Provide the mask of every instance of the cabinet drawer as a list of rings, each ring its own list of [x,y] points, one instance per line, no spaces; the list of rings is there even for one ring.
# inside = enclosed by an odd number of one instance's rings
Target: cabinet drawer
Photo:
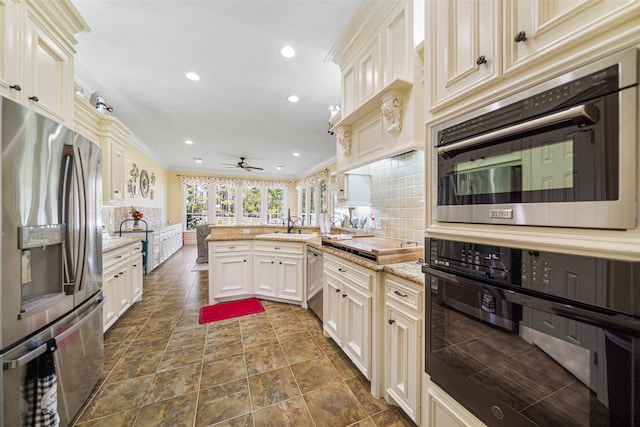
[[[411,309],[421,313],[423,301],[423,291],[411,286],[409,282],[395,276],[387,275],[385,281],[385,290],[386,296],[389,300],[397,302],[410,309]]]
[[[335,276],[347,281],[351,284],[369,292],[373,291],[375,280],[375,272],[347,261],[325,254],[324,261],[324,270],[331,273]]]
[[[282,242],[263,241],[259,242],[255,241],[254,244],[254,250],[256,251],[274,253],[292,254],[301,255],[303,254],[303,244],[296,243]]]
[[[130,248],[130,252],[131,256],[136,255],[134,254],[141,253],[142,251],[142,241],[140,241],[138,242],[133,243],[129,246]]]
[[[216,253],[235,252],[246,251],[250,251],[251,245],[249,241],[228,241],[224,242],[216,242],[212,243],[212,251]]]
[[[103,253],[103,270],[104,270],[113,265],[129,257],[131,252],[131,244],[123,247],[117,248]]]

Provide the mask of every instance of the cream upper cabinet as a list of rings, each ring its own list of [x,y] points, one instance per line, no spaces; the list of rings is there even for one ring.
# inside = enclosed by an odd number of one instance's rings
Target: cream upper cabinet
[[[421,68],[423,61],[418,48],[414,47],[413,30],[413,1],[387,1],[383,2],[364,2],[354,17],[340,40],[327,57],[340,66],[342,79],[342,104],[340,114],[330,120],[331,129],[336,136],[337,148],[337,170],[341,172],[414,149],[423,149],[423,85]]]
[[[517,90],[600,57],[609,51],[622,49],[638,43],[637,21],[640,16],[640,3],[635,0],[518,0],[509,1],[487,0],[453,0],[429,2],[426,11],[427,32],[426,39],[430,41],[426,67],[426,79],[429,85],[427,106],[434,115],[452,107],[459,109],[477,108],[478,102],[485,102],[512,90]]]
[[[612,29],[640,13],[640,4],[635,0],[520,0],[503,2],[504,30],[504,53],[504,75],[508,74],[522,68],[534,67],[541,57],[566,53],[578,43],[584,42],[589,43],[597,42],[592,36]]]
[[[431,69],[436,78],[431,81],[431,104],[433,108],[449,103],[462,93],[471,90],[481,84],[486,84],[500,78],[501,70],[500,31],[500,2],[491,0],[459,0],[455,1],[438,1],[428,2],[427,12],[430,26],[436,37],[430,37]]]
[[[107,160],[103,162],[103,194],[104,204],[111,205],[122,205],[125,201],[125,176],[126,172],[125,157],[126,137],[131,134],[130,130],[124,126],[120,120],[111,116],[98,115],[96,127],[100,145],[103,151],[103,157]]]
[[[1,0],[0,5],[2,24],[2,64],[0,64],[0,89],[4,95],[32,108],[36,111],[68,126],[73,126],[74,95],[73,64],[74,46],[76,42],[74,35],[89,28],[69,1],[53,1],[49,2],[33,1]]]
[[[21,94],[22,86],[22,82],[18,82],[15,77],[16,69],[16,51],[19,47],[15,39],[17,33],[16,10],[19,5],[13,0],[0,0],[0,49],[2,49],[0,56],[0,93],[5,97],[16,100]]]
[[[115,141],[109,141],[109,177],[110,189],[109,193],[112,201],[124,201],[125,189],[124,181],[125,155],[125,148],[123,144]]]

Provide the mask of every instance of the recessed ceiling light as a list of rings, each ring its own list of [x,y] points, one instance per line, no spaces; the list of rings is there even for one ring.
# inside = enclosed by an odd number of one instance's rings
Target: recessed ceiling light
[[[189,145],[193,145],[193,141],[191,140],[185,140],[185,142],[184,140],[185,144]]]
[[[291,95],[287,98],[289,102],[295,103],[299,101],[299,98],[295,95]]]
[[[284,167],[284,165],[279,165],[275,168],[278,170],[282,170]]]
[[[282,56],[286,58],[290,58],[294,57],[296,52],[295,51],[291,46],[285,46],[281,48],[280,52]]]
[[[196,163],[201,163],[203,162],[202,158],[195,157],[193,158]]]
[[[200,76],[197,74],[193,72],[187,72],[185,75],[187,78],[193,81],[198,81],[200,80]]]
[[[294,151],[293,156],[297,157],[301,155],[299,154],[301,153],[295,152]]]

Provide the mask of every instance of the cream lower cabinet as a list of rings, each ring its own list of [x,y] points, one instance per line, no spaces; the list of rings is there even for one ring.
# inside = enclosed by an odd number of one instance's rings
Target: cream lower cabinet
[[[385,274],[384,287],[385,291],[385,314],[384,318],[385,330],[384,346],[385,352],[385,399],[400,406],[404,411],[416,424],[420,424],[421,402],[421,392],[422,328],[423,286],[414,283],[390,274]]]
[[[109,329],[116,321],[122,315],[128,310],[133,303],[141,298],[143,277],[142,264],[141,242],[132,240],[131,243],[112,249],[103,249],[103,293],[106,298],[106,302],[103,309],[103,331]]]
[[[132,256],[131,263],[131,299],[133,303],[134,303],[142,299],[143,287],[143,257],[141,251]]]
[[[305,282],[304,244],[284,242],[261,242],[255,241],[253,247],[252,267],[253,271],[253,294],[257,296],[269,297],[289,302],[295,302],[306,306],[303,292],[306,287]]]
[[[324,257],[324,269],[323,330],[341,347],[344,352],[372,384],[372,390],[376,389],[373,384],[379,382],[372,361],[373,336],[372,331],[373,316],[372,311],[374,303],[373,293],[377,280],[377,273],[326,253]]]
[[[424,406],[425,406],[423,426],[432,427],[487,427],[484,423],[477,418],[459,403],[445,392],[430,382],[428,375],[424,374],[425,383],[424,394]]]
[[[214,304],[223,301],[239,299],[253,295],[251,263],[251,241],[225,241],[223,242],[211,242],[209,245],[209,277],[211,281],[209,288],[209,304]]]

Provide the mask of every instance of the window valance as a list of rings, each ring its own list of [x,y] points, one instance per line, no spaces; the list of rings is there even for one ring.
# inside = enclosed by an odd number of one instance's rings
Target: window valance
[[[315,173],[304,178],[296,183],[296,189],[298,190],[305,187],[310,186],[322,181],[327,181],[329,176],[329,169],[324,169]]]
[[[181,186],[186,184],[193,185],[215,185],[231,187],[244,187],[249,188],[254,187],[263,188],[261,187],[271,188],[275,188],[284,190],[288,190],[291,184],[291,181],[264,180],[260,179],[248,179],[224,177],[204,176],[179,176],[179,181]]]

